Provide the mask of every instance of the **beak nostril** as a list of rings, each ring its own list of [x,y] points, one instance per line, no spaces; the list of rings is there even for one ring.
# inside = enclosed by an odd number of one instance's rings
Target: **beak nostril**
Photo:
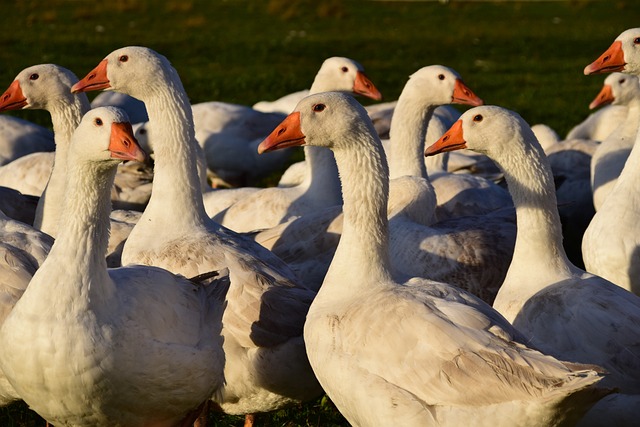
[[[277,133],[279,136],[283,134],[285,132],[285,128],[283,127],[279,129]]]
[[[609,56],[605,56],[602,61],[603,63],[609,61],[611,57]]]

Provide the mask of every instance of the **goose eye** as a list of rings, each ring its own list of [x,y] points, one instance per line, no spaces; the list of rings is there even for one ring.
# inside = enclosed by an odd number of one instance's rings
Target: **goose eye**
[[[634,38],[633,42],[635,43],[633,44],[640,44],[640,37],[635,37],[637,38]]]
[[[344,72],[346,73],[348,70],[349,69],[345,66],[344,65],[341,69],[343,73]]]
[[[33,81],[38,79],[39,78],[39,74],[35,73],[29,76],[29,79]]]
[[[623,84],[625,81],[625,79],[620,79],[619,82],[619,84]]]
[[[100,126],[104,125],[103,124],[103,122],[101,118],[96,118],[94,121],[95,125]]]
[[[439,74],[438,77],[439,80],[444,80],[445,78],[446,77],[442,74]]]
[[[122,62],[127,62],[128,60],[128,56],[126,55],[122,55],[119,57],[119,61]]]
[[[321,112],[325,110],[326,106],[323,104],[315,104],[312,109],[313,109],[314,112]]]
[[[481,122],[483,120],[483,116],[480,114],[479,114],[475,116],[474,115],[473,120],[475,122]]]
[[[139,132],[139,134],[144,135],[146,134],[146,129],[142,128],[144,129],[140,129]]]

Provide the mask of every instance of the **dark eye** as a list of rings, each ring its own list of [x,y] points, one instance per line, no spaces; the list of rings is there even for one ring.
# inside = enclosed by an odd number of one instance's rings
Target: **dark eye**
[[[325,110],[326,106],[323,104],[315,104],[312,109],[313,109],[314,112],[321,112]]]
[[[103,124],[103,122],[101,118],[96,118],[94,121],[95,125],[100,126],[104,125]]]
[[[33,81],[33,80],[37,80],[39,78],[39,74],[35,73],[29,76],[29,79]]]
[[[139,134],[143,135],[146,134],[146,129],[142,128],[143,129],[139,129]]]
[[[619,84],[623,84],[625,81],[625,79],[620,79],[619,82]]]
[[[640,44],[640,37],[636,37],[633,42],[635,43],[633,44]]]
[[[128,55],[122,55],[119,57],[119,61],[122,62],[127,62],[128,60]]]
[[[481,122],[483,120],[483,116],[480,114],[479,114],[475,116],[474,115],[473,120],[475,122]]]
[[[439,74],[438,77],[439,80],[444,80],[445,78],[446,77],[442,74]]]
[[[345,66],[341,68],[342,72],[345,72],[345,74],[348,70],[349,69]]]

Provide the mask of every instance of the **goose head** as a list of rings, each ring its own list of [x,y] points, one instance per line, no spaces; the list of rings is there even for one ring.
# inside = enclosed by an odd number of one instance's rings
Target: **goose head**
[[[141,99],[145,95],[154,92],[154,86],[163,77],[168,81],[179,81],[177,73],[170,64],[167,58],[149,48],[137,46],[130,46],[115,50],[105,57],[96,67],[70,89],[75,93],[97,90],[112,90],[128,94],[134,98]]]
[[[517,143],[523,139],[515,138],[516,134],[529,141],[536,140],[532,130],[520,115],[512,111],[496,106],[480,106],[467,110],[441,138],[425,150],[425,155],[429,156],[444,152],[462,149],[468,149],[485,154],[495,160],[499,160],[502,156],[509,155],[510,151],[517,150],[519,145],[523,150],[525,145]],[[542,151],[541,147],[537,144],[538,149]]]
[[[640,74],[640,28],[633,28],[625,31],[620,34],[611,45],[600,57],[590,64],[585,67],[584,74],[587,75],[599,73],[618,72],[622,72],[636,75]]]
[[[370,120],[362,120],[368,116],[366,111],[351,95],[340,92],[324,92],[306,97],[299,102],[293,112],[286,117],[283,121],[258,147],[258,152],[262,153],[293,146],[319,146],[335,150],[353,142],[353,138],[345,139],[345,135],[363,135],[368,133],[375,135],[375,130]]]
[[[381,100],[382,96],[371,80],[366,75],[362,66],[354,60],[344,57],[332,57],[325,60],[319,70],[315,78],[311,91],[315,93],[320,92],[324,92],[329,90],[342,91],[364,96],[376,100]]]
[[[640,88],[637,76],[616,72],[608,76],[605,80],[601,90],[589,106],[590,110],[603,105],[611,104],[618,105],[627,105],[631,99],[637,98],[640,94]]]
[[[74,95],[69,90],[78,80],[75,74],[69,70],[54,64],[41,64],[26,68],[19,73],[11,85],[0,97],[0,111],[24,109],[41,109],[48,110],[53,104],[72,103]]]
[[[99,107],[86,113],[74,134],[72,138],[70,153],[72,156],[103,165],[107,168],[112,168],[123,161],[130,160],[141,162],[145,161],[145,154],[138,144],[134,136],[132,128],[127,115],[124,110],[114,107]]]
[[[483,100],[476,95],[463,81],[459,74],[454,70],[445,66],[439,65],[430,65],[422,68],[412,74],[406,84],[401,96],[408,96],[414,99],[418,105],[442,105],[454,103],[476,106],[483,104]]]

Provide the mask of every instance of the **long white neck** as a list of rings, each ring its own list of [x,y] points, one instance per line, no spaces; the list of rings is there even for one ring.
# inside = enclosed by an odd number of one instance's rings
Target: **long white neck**
[[[521,141],[513,141],[500,157],[494,159],[504,173],[506,181],[516,209],[517,221],[517,237],[512,261],[503,284],[494,305],[501,313],[509,318],[498,306],[504,301],[517,300],[524,303],[529,297],[547,286],[569,277],[577,272],[577,268],[572,265],[568,259],[562,244],[562,230],[557,205],[554,183],[550,165],[540,145],[535,141],[530,144],[525,144]],[[525,137],[535,139],[532,132]]]
[[[113,297],[115,291],[114,286],[107,273],[106,256],[109,232],[109,215],[111,210],[110,193],[117,168],[104,170],[105,166],[92,163],[71,161],[69,165],[66,196],[64,200],[62,215],[68,219],[60,223],[56,240],[47,258],[35,275],[25,295],[40,302],[27,305],[34,308],[41,304],[56,304],[60,309],[78,312],[95,306],[106,299]],[[45,299],[36,295],[48,295]]]
[[[361,290],[370,288],[373,283],[379,283],[378,279],[391,277],[388,250],[388,231],[387,204],[389,184],[388,177],[388,167],[381,143],[377,137],[372,137],[369,132],[376,132],[371,125],[368,132],[364,131],[355,134],[352,141],[334,152],[342,183],[344,220],[342,235],[334,257],[320,292],[333,301],[342,300],[344,295],[357,295]],[[339,283],[349,283],[349,286],[340,286]]]
[[[83,116],[90,108],[90,104],[85,93],[81,93],[66,99],[51,103],[48,107],[52,121],[56,148],[54,156],[54,165],[47,185],[37,205],[34,227],[56,238],[58,233],[58,226],[62,210],[61,206],[64,199],[67,174],[67,155],[71,137]]]
[[[418,101],[410,90],[403,90],[399,98],[393,114],[390,127],[391,153],[389,161],[390,175],[391,180],[402,176],[413,176],[428,179],[424,158],[424,147],[428,124],[436,107],[435,105],[427,105]]]
[[[172,72],[169,84],[158,87],[151,93],[147,93],[141,100],[145,103],[149,117],[149,126],[153,127],[155,160],[153,189],[148,205],[132,233],[144,233],[148,226],[152,230],[162,230],[167,233],[179,235],[186,229],[194,225],[204,224],[208,219],[204,209],[200,182],[197,169],[196,143],[192,111],[187,96],[176,72]]]

